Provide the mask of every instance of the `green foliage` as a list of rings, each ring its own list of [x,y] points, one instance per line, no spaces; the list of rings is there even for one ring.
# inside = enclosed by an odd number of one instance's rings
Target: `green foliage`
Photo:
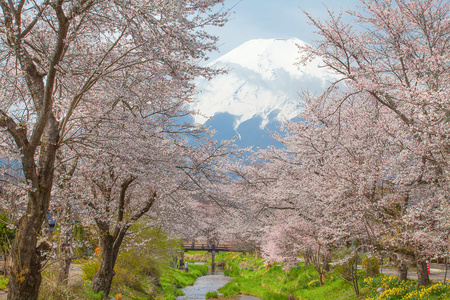
[[[210,253],[206,251],[189,251],[184,253],[184,261],[191,262],[210,262],[211,260],[211,253]]]
[[[335,253],[334,258],[336,262],[333,264],[335,273],[339,274],[344,280],[351,282],[354,275],[354,270],[355,264],[359,258],[358,255],[353,248],[340,247]]]
[[[4,276],[0,276],[0,290],[1,290],[5,289],[9,281],[9,278]]]
[[[107,297],[106,296],[104,292],[94,293],[90,285],[90,282],[86,282],[84,286],[87,288],[83,289],[83,299],[94,300],[103,300]]]
[[[130,232],[123,244],[123,248],[131,248],[145,252],[151,253],[152,257],[160,261],[169,262],[182,251],[180,240],[170,237],[164,230],[157,226],[151,227],[145,226],[145,220],[140,223],[136,223],[129,231]],[[137,247],[133,245],[139,245]]]
[[[209,292],[205,295],[205,299],[218,298],[218,293],[216,292]]]
[[[88,260],[80,261],[81,265],[81,268],[83,272],[83,278],[87,280],[92,280],[95,274],[99,269],[100,267],[100,263],[99,259],[95,257],[95,258],[90,259]]]
[[[172,270],[169,265],[175,255],[176,256],[180,250],[180,245],[179,241],[171,238],[161,229],[157,227],[148,228],[136,223],[130,230],[130,237],[122,244],[122,249],[127,248],[127,251],[120,251],[114,269],[115,273],[111,288],[111,294],[121,293],[126,299],[151,299],[159,293],[165,293],[164,288],[161,288],[160,281],[164,281],[162,277],[166,269]],[[83,279],[91,281],[98,270],[100,266],[100,257],[94,257],[87,260],[78,260],[83,272]],[[202,273],[197,269],[202,268],[207,270],[207,266],[202,266],[198,268],[191,268],[191,272],[181,275],[189,278],[188,282],[195,282],[195,277]],[[179,294],[176,288],[170,287],[167,284],[165,287],[172,291],[169,294],[175,295]],[[133,247],[136,243],[140,245],[139,247]],[[94,297],[92,294],[87,296]]]
[[[378,257],[372,254],[365,254],[362,258],[362,259],[361,263],[364,270],[368,275],[373,277],[379,274],[380,265],[380,261]]]
[[[265,291],[263,295],[262,299],[267,300],[288,300],[288,296],[271,292],[272,291]]]
[[[127,269],[119,267],[116,266],[114,269],[115,273],[112,284],[113,289],[118,290],[122,289],[123,287],[127,287],[140,292],[146,292],[144,285],[143,280],[139,274],[133,272],[129,272]]]
[[[288,270],[284,269],[282,265],[271,265],[250,255],[232,254],[223,254],[221,259],[227,260],[227,272],[234,275],[234,279],[218,291],[228,297],[232,297],[238,294],[247,294],[267,299],[288,299],[289,295],[293,295],[297,299],[321,299],[325,300],[346,299],[368,299],[387,300],[404,299],[408,300],[423,299],[432,300],[449,299],[450,287],[440,284],[435,284],[429,287],[417,288],[417,281],[398,282],[395,276],[385,276],[367,277],[360,281],[361,296],[356,298],[351,284],[343,280],[337,272],[329,272],[323,286],[319,285],[316,272],[312,267],[305,267],[302,263],[295,267]],[[387,291],[380,296],[376,294],[376,289],[381,286],[388,286]]]
[[[94,254],[94,249],[97,248],[98,240],[97,233],[94,227],[86,227],[79,223],[75,223],[73,230],[73,238],[76,243],[74,244],[79,246],[74,249],[74,257],[87,259]]]
[[[0,245],[1,251],[4,256],[8,256],[14,239],[15,237],[15,230],[14,230],[10,228],[11,222],[8,216],[5,211],[4,211],[0,213]]]
[[[300,289],[309,288],[317,276],[315,270],[311,267],[298,266],[289,270],[285,270],[282,265],[273,265],[269,264],[262,259],[252,255],[233,254],[228,254],[227,257],[223,257],[227,262],[226,269],[226,273],[236,278],[218,290],[226,296],[234,296],[238,294],[249,294],[266,299],[287,299],[289,295],[294,293]]]

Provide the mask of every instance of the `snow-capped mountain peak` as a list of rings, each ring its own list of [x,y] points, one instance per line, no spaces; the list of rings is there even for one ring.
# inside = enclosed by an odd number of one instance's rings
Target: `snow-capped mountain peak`
[[[336,77],[323,68],[319,68],[320,60],[315,60],[305,66],[296,64],[300,57],[299,46],[307,45],[302,41],[296,38],[286,40],[276,39],[259,39],[251,40],[234,49],[211,63],[207,66],[227,69],[229,73],[218,76],[210,81],[203,80],[198,82],[198,86],[201,92],[198,96],[198,102],[193,105],[193,109],[199,111],[201,115],[194,116],[196,123],[203,123],[218,113],[227,113],[235,116],[234,127],[236,131],[240,124],[257,116],[261,118],[260,128],[262,128],[273,118],[279,121],[296,117],[303,104],[298,92],[304,89],[316,91],[322,90],[327,82]]]

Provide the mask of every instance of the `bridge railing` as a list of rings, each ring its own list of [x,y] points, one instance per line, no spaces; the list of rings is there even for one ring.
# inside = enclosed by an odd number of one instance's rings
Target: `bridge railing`
[[[191,250],[204,251],[210,251],[208,252],[215,251],[236,251],[231,244],[221,244],[213,245],[205,243],[198,243],[196,242],[194,243],[185,242],[182,244],[185,251]]]

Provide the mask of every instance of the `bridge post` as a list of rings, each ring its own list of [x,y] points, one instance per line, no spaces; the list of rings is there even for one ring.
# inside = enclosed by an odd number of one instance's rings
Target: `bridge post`
[[[214,272],[215,270],[215,244],[212,244],[212,258],[211,271]]]

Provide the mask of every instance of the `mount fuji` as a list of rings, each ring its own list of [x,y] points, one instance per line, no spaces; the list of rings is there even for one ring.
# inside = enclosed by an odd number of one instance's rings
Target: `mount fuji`
[[[218,76],[209,81],[205,80],[199,80],[196,85],[201,92],[191,108],[199,113],[193,117],[196,123],[205,124],[216,130],[216,139],[220,140],[238,137],[236,144],[242,147],[253,146],[264,148],[271,144],[276,143],[270,135],[269,131],[275,131],[280,122],[296,117],[304,105],[299,92],[306,89],[316,93],[322,91],[329,82],[337,79],[336,75],[320,67],[321,61],[317,58],[305,65],[296,64],[300,57],[300,47],[307,44],[296,38],[286,39],[260,39],[250,40],[214,61],[206,66],[213,68],[226,69],[227,73]]]

